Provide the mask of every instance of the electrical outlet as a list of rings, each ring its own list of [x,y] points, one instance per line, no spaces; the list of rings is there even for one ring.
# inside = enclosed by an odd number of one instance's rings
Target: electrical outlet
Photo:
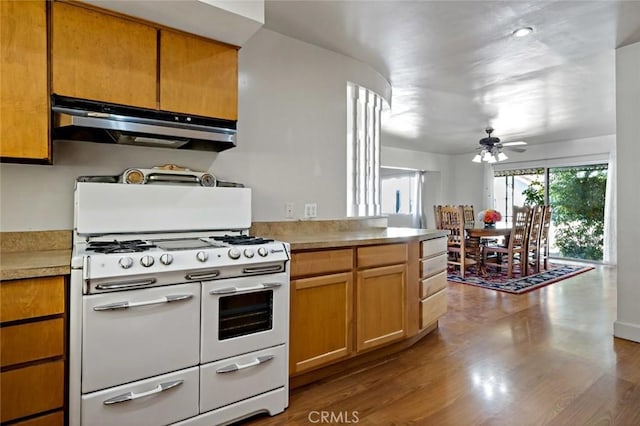
[[[294,203],[292,202],[289,202],[285,203],[285,218],[289,218],[290,219],[294,218]]]
[[[313,218],[317,217],[317,204],[315,203],[307,203],[306,205],[305,203],[304,216],[306,218]]]

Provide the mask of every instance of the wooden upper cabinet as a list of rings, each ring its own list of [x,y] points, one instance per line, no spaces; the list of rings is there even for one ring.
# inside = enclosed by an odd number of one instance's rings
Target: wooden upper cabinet
[[[155,109],[157,108],[157,30],[152,27],[133,21],[62,2],[52,2],[52,38],[51,42],[52,92],[61,95],[99,101]]]
[[[0,6],[0,156],[5,158],[26,159],[47,162],[50,158],[48,127],[47,49],[46,9],[45,1],[37,1],[1,0]]]
[[[237,49],[227,45],[195,36],[166,30],[160,30],[160,110],[185,113],[231,120],[237,120],[238,69],[237,64]]]

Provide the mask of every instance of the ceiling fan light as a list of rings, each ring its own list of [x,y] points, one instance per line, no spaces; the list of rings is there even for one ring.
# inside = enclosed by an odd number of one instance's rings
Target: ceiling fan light
[[[486,161],[491,164],[496,162],[497,161],[495,157],[492,155],[490,155],[488,160]]]
[[[482,157],[479,153],[477,154],[476,154],[472,160],[472,162],[477,163],[481,163],[482,159]]]
[[[484,151],[482,157],[482,161],[487,161],[487,163],[492,156],[490,152],[488,151]]]
[[[499,161],[503,161],[508,159],[508,156],[502,152],[501,151],[498,153],[497,160]]]

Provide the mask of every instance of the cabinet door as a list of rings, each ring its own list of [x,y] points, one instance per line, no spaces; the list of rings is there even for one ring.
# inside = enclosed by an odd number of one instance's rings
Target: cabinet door
[[[52,31],[52,92],[60,95],[154,109],[157,108],[157,30],[147,25],[66,3],[53,2]]]
[[[405,334],[405,293],[407,270],[406,264],[368,269],[357,272],[356,291],[356,320],[357,328],[356,333],[357,351],[373,348],[402,338]]]
[[[198,37],[161,29],[160,50],[160,109],[163,110],[231,120],[237,120],[237,101],[238,83],[237,52],[236,48]]]
[[[290,373],[294,374],[321,366],[335,360],[345,357],[351,353],[352,327],[352,289],[353,276],[351,272],[293,280],[291,284],[290,355]]]
[[[46,12],[45,1],[34,1],[2,0],[0,6],[0,79],[0,156],[7,158],[40,160],[46,162],[50,157],[48,130],[47,45]]]

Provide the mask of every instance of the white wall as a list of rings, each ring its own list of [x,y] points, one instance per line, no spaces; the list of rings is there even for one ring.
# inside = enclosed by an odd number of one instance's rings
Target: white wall
[[[253,220],[284,220],[284,203],[290,201],[295,203],[295,215],[300,216],[305,202],[318,203],[318,219],[344,218],[346,213],[346,84],[348,80],[370,88],[390,99],[390,85],[369,66],[332,52],[261,28],[239,52],[239,106],[238,147],[222,153],[199,152],[86,143],[60,142],[54,144],[54,166],[0,164],[0,225],[2,231],[71,229],[73,225],[72,209],[74,180],[81,175],[119,174],[128,167],[144,167],[172,163],[198,170],[208,170],[220,178],[244,183],[253,189]]]
[[[640,226],[638,222],[638,213],[640,209],[640,191],[637,186],[640,181],[640,168],[637,163],[640,156],[640,43],[636,43],[616,50],[616,58],[617,158],[617,224],[619,230],[617,247],[618,257],[618,266],[617,281],[618,295],[617,320],[614,324],[614,334],[619,337],[640,342],[640,280],[638,280],[638,241],[640,241]]]

